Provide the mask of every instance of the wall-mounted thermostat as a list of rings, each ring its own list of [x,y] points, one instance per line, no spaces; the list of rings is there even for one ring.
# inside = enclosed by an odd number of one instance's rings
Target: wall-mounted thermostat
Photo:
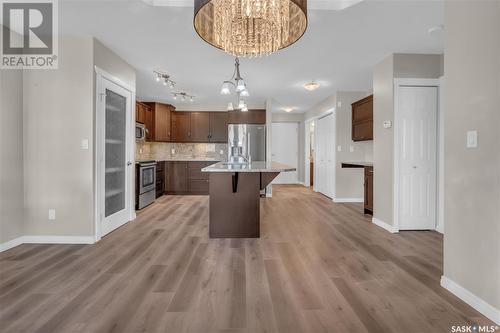
[[[385,121],[383,122],[383,126],[386,130],[387,129],[392,127],[392,121]]]

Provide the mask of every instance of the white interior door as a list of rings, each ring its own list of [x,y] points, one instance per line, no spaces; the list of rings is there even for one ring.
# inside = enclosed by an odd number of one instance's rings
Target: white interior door
[[[272,161],[282,163],[294,167],[298,169],[298,129],[299,124],[292,122],[288,123],[282,122],[272,123]],[[281,173],[274,179],[273,184],[298,184],[298,174],[296,170],[292,172],[285,172]]]
[[[399,230],[410,230],[434,229],[436,224],[437,154],[437,127],[438,87],[430,87],[404,86],[399,88],[398,98],[399,138]]]
[[[321,118],[317,121],[317,125],[315,131],[317,146],[315,166],[317,174],[316,180],[317,184],[316,189],[321,193],[331,198],[335,195],[334,191],[335,185],[335,154],[334,150],[335,144],[335,128],[334,115],[332,114]]]
[[[99,174],[99,192],[100,228],[100,235],[103,236],[129,221],[131,209],[130,197],[131,193],[131,174],[130,169],[133,165],[130,161],[131,149],[131,112],[132,93],[118,85],[100,76],[98,82],[98,102],[97,119],[99,123],[98,130],[99,130],[97,143],[100,147],[98,151],[99,157],[98,170]]]

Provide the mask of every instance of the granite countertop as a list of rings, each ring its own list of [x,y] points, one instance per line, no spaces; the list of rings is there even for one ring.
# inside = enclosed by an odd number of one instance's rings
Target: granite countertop
[[[373,166],[373,162],[363,161],[356,161],[354,162],[351,161],[347,162],[341,162],[342,167],[345,168],[360,168]]]
[[[283,164],[276,162],[256,162],[258,161],[247,164],[233,165],[221,162],[211,165],[200,170],[203,172],[280,172],[295,171],[296,168]]]

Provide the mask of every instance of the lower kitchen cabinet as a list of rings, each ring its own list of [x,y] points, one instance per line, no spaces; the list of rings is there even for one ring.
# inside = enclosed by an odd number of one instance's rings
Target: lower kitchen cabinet
[[[366,166],[364,169],[364,182],[365,186],[364,191],[364,213],[367,214],[373,215],[373,167],[371,166]]]
[[[169,187],[166,192],[170,194],[183,194],[188,191],[187,174],[188,176],[188,165],[187,167],[188,162],[179,162],[173,161],[175,162],[168,162],[168,175],[169,179],[168,183]]]
[[[207,173],[201,172],[201,169],[211,164],[216,163],[215,161],[202,162],[198,161],[190,161],[186,162],[182,161],[170,161],[166,163],[166,170],[167,168],[166,176],[168,179],[166,182],[166,187],[165,191],[167,194],[186,195],[208,195],[209,185],[209,178]]]
[[[156,169],[156,198],[157,198],[163,195],[165,191],[165,162],[163,161],[159,161],[161,162],[157,162]]]

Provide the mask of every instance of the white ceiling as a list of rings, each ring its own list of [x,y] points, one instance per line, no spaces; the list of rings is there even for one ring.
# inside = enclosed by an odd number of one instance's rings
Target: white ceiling
[[[305,35],[295,44],[270,56],[252,59],[241,59],[241,74],[245,79],[251,95],[248,102],[250,108],[263,108],[267,98],[274,98],[280,105],[293,107],[295,112],[304,112],[336,91],[360,90],[367,91],[372,88],[372,70],[374,65],[391,53],[443,53],[443,33],[428,34],[428,29],[443,24],[443,1],[383,1],[369,0],[340,11],[322,10],[308,10],[309,25]],[[152,6],[140,0],[134,1],[64,1],[59,3],[60,33],[64,35],[93,35],[137,69],[137,95],[139,99],[160,101],[174,104],[178,110],[224,110],[230,98],[219,94],[221,82],[230,78],[233,72],[234,58],[210,46],[199,38],[192,26],[193,7]],[[183,91],[196,96],[195,103],[174,101],[169,89],[153,80],[152,69],[167,71],[177,83],[175,91]],[[304,89],[303,84],[312,80],[321,83],[321,87],[312,93]],[[319,3],[326,0],[315,0]]]

